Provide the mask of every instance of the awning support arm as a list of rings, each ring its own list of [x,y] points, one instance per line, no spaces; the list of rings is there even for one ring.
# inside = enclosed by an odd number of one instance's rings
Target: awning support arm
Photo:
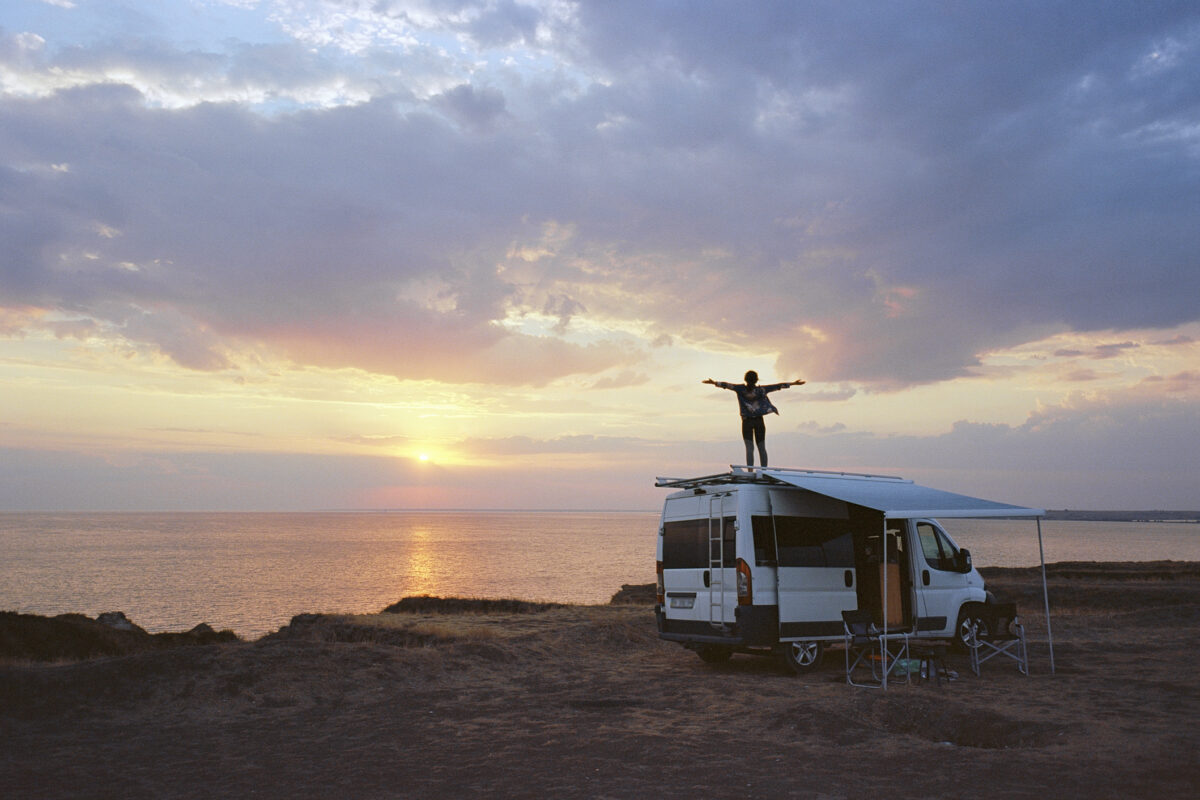
[[[1055,674],[1055,665],[1053,649],[1053,641],[1052,636],[1045,561],[1041,525],[1041,517],[1036,518],[1043,588],[1043,592],[1050,661],[1050,665],[1051,675]]]
[[[888,532],[886,515],[881,515],[882,523],[882,532],[881,543],[882,551],[881,560],[883,576],[882,589],[883,635],[880,640],[881,662],[883,671],[882,686],[886,691],[890,666],[887,659],[889,653],[887,640],[889,615],[888,608],[888,543],[887,536]]]

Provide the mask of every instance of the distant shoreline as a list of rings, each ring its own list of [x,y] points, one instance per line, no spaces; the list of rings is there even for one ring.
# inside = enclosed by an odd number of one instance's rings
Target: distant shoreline
[[[1080,521],[1145,522],[1178,523],[1200,523],[1200,511],[1136,510],[1051,510],[1047,509],[1045,520],[1062,521]]]

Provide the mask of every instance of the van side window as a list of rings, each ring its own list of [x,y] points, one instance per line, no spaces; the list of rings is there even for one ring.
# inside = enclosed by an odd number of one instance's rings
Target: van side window
[[[776,566],[776,550],[774,528],[770,517],[760,516],[753,516],[752,521],[752,527],[755,555],[755,562],[757,566],[767,566],[772,567]]]
[[[918,536],[925,559],[929,566],[935,569],[943,571],[957,571],[958,551],[937,528],[930,523],[917,523]]]
[[[705,569],[710,568],[709,553],[709,519],[702,519],[665,522],[663,526],[663,569],[680,569],[684,568]],[[711,520],[714,527],[724,524],[721,531],[723,567],[732,567],[736,564],[734,516]],[[714,552],[717,546],[713,543]]]
[[[848,531],[831,539],[826,540],[823,544],[826,560],[826,566],[842,568],[854,568],[855,562],[852,537]]]
[[[778,567],[824,567],[855,568],[850,524],[847,520],[801,517],[775,516],[774,525],[778,547]]]

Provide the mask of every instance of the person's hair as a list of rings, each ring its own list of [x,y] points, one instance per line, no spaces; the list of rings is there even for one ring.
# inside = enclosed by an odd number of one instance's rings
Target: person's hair
[[[756,372],[752,370],[745,372],[744,380],[747,384],[752,386],[757,384],[758,376]]]

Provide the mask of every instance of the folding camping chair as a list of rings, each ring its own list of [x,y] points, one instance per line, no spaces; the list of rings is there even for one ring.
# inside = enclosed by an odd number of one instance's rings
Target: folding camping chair
[[[1015,661],[1021,673],[1028,676],[1028,658],[1024,627],[1020,622],[1014,602],[998,604],[985,604],[977,615],[977,622],[972,626],[968,644],[972,671],[978,676],[981,664],[998,656],[1003,656]]]
[[[907,632],[889,633],[886,637],[875,624],[872,613],[866,610],[844,610],[842,614],[844,631],[845,671],[847,684],[870,688],[886,688],[888,673],[897,673],[899,664],[904,666],[903,677],[911,683],[911,677],[908,668],[909,638]],[[868,666],[871,671],[871,682],[855,681],[854,674],[857,669]]]

